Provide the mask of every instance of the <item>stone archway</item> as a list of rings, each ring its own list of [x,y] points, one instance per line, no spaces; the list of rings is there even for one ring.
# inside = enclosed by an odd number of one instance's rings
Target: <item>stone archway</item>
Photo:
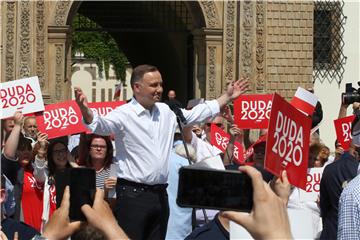
[[[222,89],[225,84],[223,80],[223,33],[221,16],[219,13],[218,7],[214,1],[200,1],[196,2],[184,2],[196,21],[196,28],[192,30],[194,51],[193,49],[193,92],[192,97],[214,98],[221,93]],[[53,11],[49,20],[48,32],[49,65],[50,71],[49,82],[55,86],[55,91],[52,91],[53,101],[57,101],[69,98],[69,81],[60,81],[60,79],[70,79],[70,58],[71,54],[70,49],[70,31],[69,24],[80,6],[81,2],[57,1],[53,7]],[[229,67],[231,64],[224,65],[228,70],[226,74],[227,78],[234,78],[233,66]],[[234,49],[234,39],[229,39],[229,35],[224,38],[233,41],[227,48]],[[235,55],[231,49],[233,60],[233,65],[235,65]],[[231,21],[236,21],[235,16]],[[232,2],[233,7],[236,2]],[[232,26],[236,25],[232,22]]]

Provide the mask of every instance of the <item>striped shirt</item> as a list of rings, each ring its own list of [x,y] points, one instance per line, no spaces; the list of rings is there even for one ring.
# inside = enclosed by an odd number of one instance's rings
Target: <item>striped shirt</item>
[[[349,182],[349,183],[343,191],[340,198],[339,205],[339,216],[338,220],[339,222],[337,239],[344,239],[349,240],[356,239],[360,239],[360,174],[358,176]]]
[[[110,177],[110,168],[105,168],[101,169],[102,170],[96,172],[96,188],[104,189],[105,180]]]

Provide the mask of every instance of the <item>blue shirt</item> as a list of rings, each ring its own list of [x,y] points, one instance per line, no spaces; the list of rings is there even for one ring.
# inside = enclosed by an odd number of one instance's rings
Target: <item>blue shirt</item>
[[[360,239],[360,174],[358,176],[349,182],[349,183],[343,191],[340,198],[339,205],[339,219],[338,228],[337,239],[344,239],[348,240],[355,239]]]
[[[181,167],[189,165],[188,160],[176,154],[174,150],[170,153],[169,168],[168,186],[167,188],[169,204],[170,212],[167,229],[166,239],[183,239],[192,232],[192,208],[182,208],[177,205],[176,201],[178,188],[179,174],[179,170]],[[174,146],[182,143],[182,141],[175,141]]]

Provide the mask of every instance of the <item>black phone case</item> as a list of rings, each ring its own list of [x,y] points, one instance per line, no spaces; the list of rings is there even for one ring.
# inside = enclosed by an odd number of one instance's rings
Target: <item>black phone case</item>
[[[65,187],[68,185],[70,186],[70,205],[69,216],[71,221],[82,221],[86,220],[86,219],[81,210],[81,206],[85,204],[92,206],[94,199],[96,188],[96,175],[94,169],[84,168],[72,168],[70,169],[66,169],[61,171],[57,171],[55,175],[56,189],[56,194],[57,208],[60,207]]]
[[[179,169],[179,178],[178,193],[176,201],[180,207],[201,208],[206,209],[227,210],[231,210],[249,212],[251,211],[253,203],[253,192],[251,179],[245,174],[238,171],[226,170],[200,169],[185,167]]]

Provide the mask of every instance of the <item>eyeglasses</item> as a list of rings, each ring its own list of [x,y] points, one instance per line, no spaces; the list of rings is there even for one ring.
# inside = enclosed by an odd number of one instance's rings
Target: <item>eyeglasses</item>
[[[53,150],[53,154],[63,154],[68,152],[68,149],[64,148],[63,149],[55,150]]]
[[[102,149],[100,150],[106,149],[107,146],[105,145],[90,145],[90,148],[95,149]]]
[[[218,127],[223,127],[223,124],[222,123],[206,123],[206,126],[210,127],[211,125],[212,124],[216,125]]]

